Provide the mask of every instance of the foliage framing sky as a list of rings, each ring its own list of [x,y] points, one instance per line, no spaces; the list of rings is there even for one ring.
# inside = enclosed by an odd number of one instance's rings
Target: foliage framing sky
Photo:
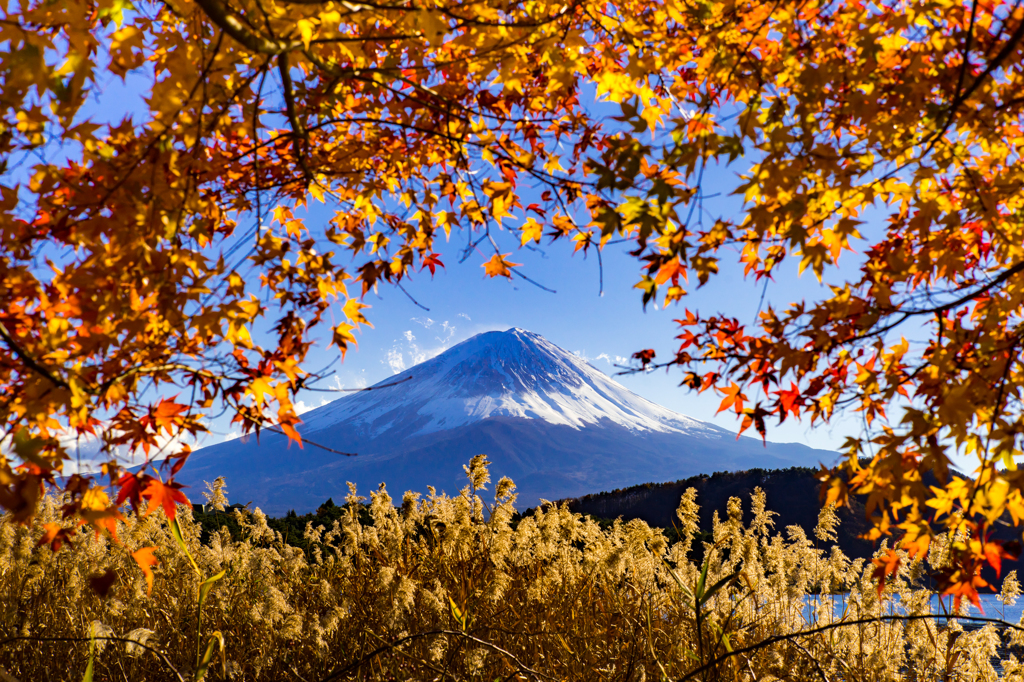
[[[635,261],[625,254],[627,245],[608,245],[602,255],[604,294],[600,295],[601,271],[595,253],[573,255],[564,243],[533,250],[518,250],[510,235],[501,246],[512,252],[510,259],[524,264],[523,272],[555,294],[522,279],[486,278],[481,263],[488,257],[476,252],[461,262],[467,242],[455,233],[441,251],[444,265],[433,278],[425,271],[404,285],[409,295],[386,285],[366,295],[367,317],[375,328],[361,330],[358,347],[330,368],[336,373],[318,386],[354,388],[375,384],[480,332],[520,327],[540,334],[555,344],[584,357],[603,372],[614,376],[637,349],[654,348],[663,360],[675,350],[676,319],[687,306],[707,312],[718,310],[737,316],[742,322],[752,322],[760,305],[784,306],[803,297],[813,297],[821,286],[811,273],[784,272],[766,286],[743,278],[739,269],[723,262],[723,272],[701,289],[689,286],[690,295],[667,311],[650,305],[644,312],[640,292],[632,287],[640,279]],[[616,376],[616,380],[642,396],[678,412],[734,430],[739,426],[731,414],[715,415],[720,400],[709,392],[699,395],[679,386],[679,373],[659,371],[654,373]],[[815,426],[791,421],[781,425],[769,425],[768,439],[778,442],[797,442],[821,449],[839,449],[845,437],[856,432],[859,420],[854,416]],[[338,397],[338,393],[306,392],[301,408],[313,408]],[[314,355],[313,370],[336,360],[338,352],[324,343]],[[309,208],[310,219],[327,212],[315,204]],[[222,438],[225,430],[214,427],[213,443]],[[736,180],[722,177],[727,188]]]

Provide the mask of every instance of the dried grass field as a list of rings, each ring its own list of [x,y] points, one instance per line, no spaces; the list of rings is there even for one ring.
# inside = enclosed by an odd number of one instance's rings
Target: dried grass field
[[[21,682],[55,680],[227,680],[323,682],[334,680],[624,680],[835,681],[1024,679],[1024,670],[1010,652],[1024,642],[1024,632],[1010,627],[931,617],[924,576],[944,563],[944,543],[934,544],[925,562],[903,561],[899,574],[879,595],[870,562],[848,559],[836,547],[825,552],[839,519],[827,508],[810,538],[799,527],[775,528],[762,492],[745,501],[733,497],[726,518],[715,518],[713,538],[698,549],[685,539],[670,545],[663,532],[636,520],[606,527],[557,505],[539,509],[514,523],[514,484],[503,478],[485,503],[482,490],[490,479],[482,456],[467,466],[468,484],[459,496],[407,496],[397,505],[383,488],[364,501],[353,492],[342,517],[329,528],[306,527],[307,549],[288,545],[260,511],[233,512],[244,536],[234,541],[226,529],[212,534],[205,544],[189,507],[178,507],[179,539],[161,510],[147,516],[128,514],[118,530],[119,543],[83,536],[57,553],[37,544],[46,523],[60,523],[60,500],[49,498],[31,527],[0,517],[0,679]],[[698,512],[692,488],[682,498],[678,509],[679,537],[693,538]],[[148,545],[158,547],[152,592],[129,554]],[[226,502],[220,480],[208,492],[209,503],[221,508]],[[1003,584],[1003,599],[1011,603],[1018,591],[1014,573]],[[840,612],[816,595],[845,591]],[[743,526],[742,505],[752,505],[753,522]]]

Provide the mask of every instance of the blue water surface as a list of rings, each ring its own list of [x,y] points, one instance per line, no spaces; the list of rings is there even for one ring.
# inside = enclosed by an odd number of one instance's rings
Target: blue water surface
[[[1000,602],[998,594],[981,594],[979,598],[981,610],[969,604],[967,613],[968,617],[990,618],[1002,620],[1014,624],[1019,624],[1024,613],[1024,596],[1018,598],[1017,603],[1012,605],[1005,605]],[[845,594],[816,596],[808,595],[805,599],[804,617],[810,622],[813,615],[814,605],[822,600],[833,600],[835,617],[840,617],[846,608],[847,598]],[[931,612],[940,618],[945,615],[953,612],[953,597],[933,595],[931,599]],[[887,606],[886,613],[896,614],[900,613],[898,596]],[[970,621],[964,618],[965,623]]]

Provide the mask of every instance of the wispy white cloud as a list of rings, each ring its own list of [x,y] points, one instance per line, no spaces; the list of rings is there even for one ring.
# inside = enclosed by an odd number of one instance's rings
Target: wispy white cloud
[[[448,349],[457,335],[457,327],[448,320],[439,322],[428,318],[412,318],[411,321],[434,332],[433,338],[425,341],[418,338],[412,330],[403,331],[401,336],[387,352],[385,362],[396,375],[407,368],[431,359]]]
[[[326,398],[321,398],[319,404],[320,405],[312,404],[308,404],[301,400],[293,403],[294,408],[297,415],[301,415],[313,409],[329,404],[331,401]]]
[[[584,351],[573,351],[573,354],[585,361],[592,364],[602,360],[609,364],[611,363],[610,356],[606,353],[601,353],[595,357],[591,357]]]
[[[398,347],[394,347],[387,352],[386,362],[394,374],[398,374],[406,369],[406,367],[402,352]]]
[[[467,321],[471,321],[471,319],[469,315],[464,313],[460,313],[456,316],[466,319]]]

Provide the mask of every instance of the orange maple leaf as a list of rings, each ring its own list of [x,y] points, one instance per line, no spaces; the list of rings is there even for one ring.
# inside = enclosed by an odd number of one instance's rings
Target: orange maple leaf
[[[45,544],[50,544],[51,551],[58,552],[65,542],[71,545],[71,534],[73,531],[62,527],[56,523],[47,523],[43,525],[45,532],[36,545],[41,546]]]
[[[744,431],[753,425],[762,438],[762,442],[766,444],[766,430],[765,419],[770,413],[758,404],[753,408],[749,408],[743,411],[744,417],[740,428],[737,435],[738,440]]]
[[[152,413],[152,418],[156,425],[158,430],[165,428],[170,431],[172,426],[179,420],[179,416],[188,409],[188,406],[174,402],[174,400],[163,399]]]
[[[150,501],[144,516],[148,516],[158,505],[162,506],[168,519],[174,520],[176,513],[175,503],[189,504],[189,500],[180,490],[180,484],[174,483],[164,483],[158,479],[152,478],[147,481],[146,487],[140,496]]]
[[[79,523],[83,525],[88,522],[93,528],[97,538],[103,533],[107,534],[115,544],[119,544],[116,531],[117,529],[117,521],[125,521],[125,517],[121,514],[115,506],[111,506],[105,509],[100,510],[80,509],[79,514],[83,520]]]
[[[279,425],[281,429],[288,437],[290,442],[295,441],[302,450],[303,444],[301,436],[291,423],[283,421]]]
[[[877,579],[877,587],[879,598],[883,593],[887,576],[891,575],[895,576],[899,569],[901,559],[894,549],[889,548],[883,556],[872,559],[872,564],[876,567],[872,574],[872,578]]]
[[[716,413],[732,408],[738,415],[743,413],[743,405],[747,398],[741,391],[741,387],[733,382],[730,386],[721,390],[725,395]]]
[[[159,561],[154,554],[156,547],[143,547],[135,552],[131,555],[142,571],[147,583],[147,597],[151,592],[154,579],[154,575],[152,568],[157,565]]]
[[[511,278],[511,268],[522,264],[505,260],[505,256],[512,255],[509,253],[504,254],[494,254],[490,260],[482,266],[485,270],[486,275],[490,277],[502,276]]]

